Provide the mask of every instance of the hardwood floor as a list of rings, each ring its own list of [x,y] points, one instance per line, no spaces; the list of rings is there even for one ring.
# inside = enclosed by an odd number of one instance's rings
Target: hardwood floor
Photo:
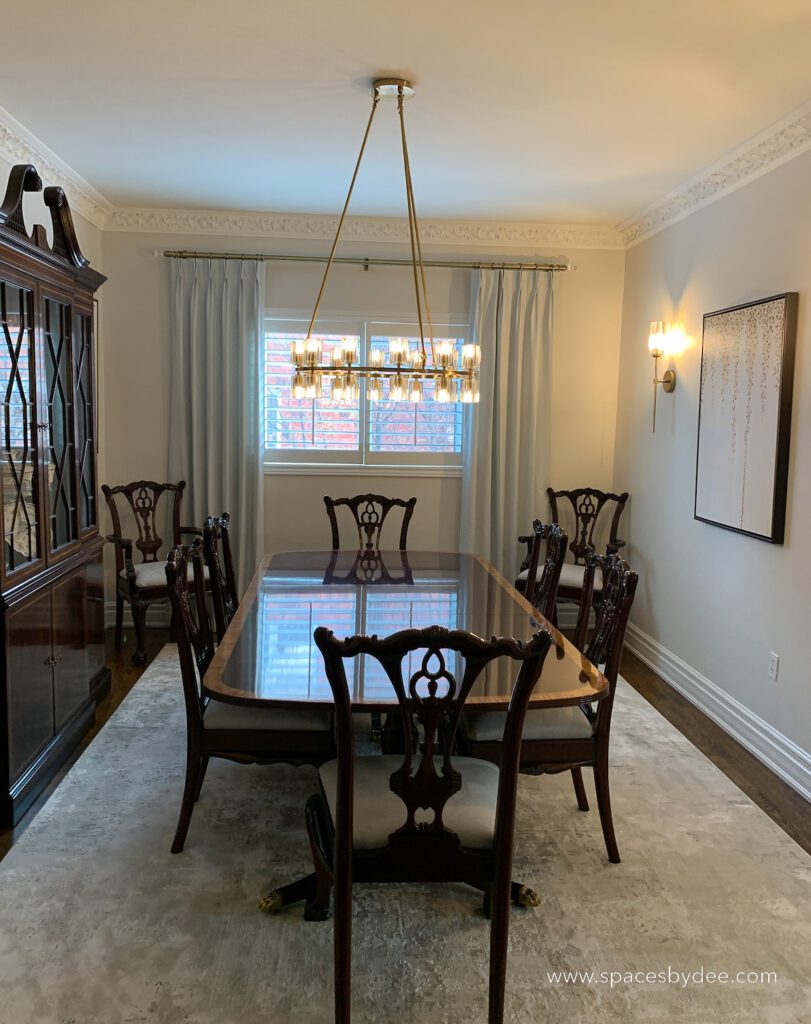
[[[631,686],[720,769],[758,806],[807,852],[811,855],[811,815],[806,801],[740,745],[667,684],[633,654],[625,652],[620,672]],[[94,725],[75,755],[56,777],[16,828],[0,834],[0,860],[9,851],[80,754],[109,719],[169,637],[168,629],[147,629],[146,634],[147,665],[135,667],[131,664],[132,645],[116,651],[111,630],[107,634],[107,662],[112,672],[111,692],[98,706]]]

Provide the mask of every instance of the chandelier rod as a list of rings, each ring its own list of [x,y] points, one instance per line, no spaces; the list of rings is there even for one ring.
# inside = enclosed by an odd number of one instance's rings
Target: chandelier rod
[[[429,335],[431,354],[431,361],[435,364],[436,359],[435,354],[433,324],[430,309],[425,272],[422,254],[418,220],[416,210],[404,119],[403,96],[400,89],[398,105],[402,137],[406,186],[410,216],[413,222],[417,256],[419,267]],[[422,353],[425,361],[425,346],[424,337],[421,331],[421,341]]]
[[[409,231],[417,314],[420,334],[420,345],[423,364],[427,358],[426,352],[419,281],[417,267],[417,254],[415,238],[415,218],[412,195],[409,186],[408,155],[403,112],[403,105],[404,99],[402,86],[399,86],[397,95],[398,111],[400,123],[403,157],[403,167],[407,202]]]
[[[314,308],[307,332],[307,340],[309,340],[315,323],[329,273],[333,264],[338,243],[362,160],[380,97],[379,91],[375,89],[373,95],[371,110],[346,198],[337,227],[335,236],[327,262]]]
[[[217,259],[237,261],[282,262],[327,263],[328,257],[320,255],[305,255],[274,253],[239,253],[187,250],[156,250],[153,255],[176,259]],[[469,270],[477,269],[564,272],[577,269],[568,263],[538,262],[498,262],[490,261],[424,260],[424,266],[430,268],[443,268]],[[334,257],[332,264],[356,265],[365,267],[378,266],[411,266],[411,259],[361,257]]]

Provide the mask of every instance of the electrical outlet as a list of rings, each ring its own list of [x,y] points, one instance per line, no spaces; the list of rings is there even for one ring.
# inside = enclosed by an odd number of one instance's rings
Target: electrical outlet
[[[774,652],[769,652],[768,674],[771,679],[776,681],[778,677],[779,665],[779,661],[780,659],[778,654]]]

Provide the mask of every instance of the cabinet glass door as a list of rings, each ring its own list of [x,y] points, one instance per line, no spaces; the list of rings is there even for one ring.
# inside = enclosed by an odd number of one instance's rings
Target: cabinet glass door
[[[80,532],[97,526],[95,464],[94,448],[96,443],[95,406],[93,388],[93,348],[92,317],[88,314],[74,313],[72,344],[73,353],[76,411],[76,447],[79,493],[79,514]]]
[[[76,541],[78,536],[76,489],[73,394],[71,378],[70,307],[48,296],[44,303],[44,361],[48,419],[48,442],[46,461],[49,525],[49,549],[53,553]]]
[[[3,569],[6,576],[35,562],[41,557],[39,545],[37,457],[35,430],[36,419],[34,355],[33,291],[9,282],[0,281],[0,395],[2,399],[2,423],[0,427],[0,471],[3,513]]]

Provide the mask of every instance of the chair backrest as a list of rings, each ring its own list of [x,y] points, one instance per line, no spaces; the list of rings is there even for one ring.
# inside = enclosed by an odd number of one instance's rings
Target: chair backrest
[[[558,524],[545,524],[536,518],[533,522],[533,539],[527,574],[525,593],[527,599],[547,619],[553,619],[555,612],[558,585],[567,550],[568,539],[566,534]],[[538,572],[541,563],[541,550],[545,548],[540,578]]]
[[[390,571],[379,550],[366,550],[358,551],[351,565],[344,571],[338,571],[338,563],[342,552],[333,549],[323,580],[325,585],[355,585],[362,584],[413,586],[413,575],[406,551],[399,551],[391,557],[399,570],[395,575]]]
[[[601,555],[592,554],[587,558],[581,599],[575,635],[575,644],[593,664],[604,664],[603,672],[609,683],[609,695],[597,704],[597,718],[607,722],[610,716],[627,625],[638,581],[638,574],[630,569],[629,564],[617,554]],[[595,626],[590,640],[588,640],[588,623],[593,601],[595,575],[598,568],[602,574],[602,587],[599,601],[595,607]]]
[[[338,757],[336,843],[352,843],[354,741],[351,702],[344,662],[365,654],[380,663],[396,695],[402,720],[405,751],[402,764],[390,777],[390,787],[405,804],[403,825],[390,836],[390,845],[414,842],[438,857],[459,848],[458,836],[443,825],[443,809],[450,798],[462,788],[463,780],[452,764],[452,750],[466,700],[485,667],[501,657],[520,663],[504,730],[504,750],[499,781],[496,844],[505,829],[511,845],[521,732],[527,705],[552,640],[549,631],[541,630],[525,643],[507,638],[494,638],[489,642],[467,632],[433,626],[401,631],[384,638],[356,635],[340,641],[325,627],[316,628],[313,638],[322,654],[335,705]],[[420,751],[415,750],[411,725],[415,718],[424,733]],[[455,677],[449,669],[448,653],[458,657],[462,668]],[[435,812],[431,822],[418,822],[415,817],[420,809]],[[438,774],[434,757],[442,754],[442,769]],[[405,664],[415,655],[416,672]]]
[[[598,522],[602,528],[601,512],[606,509],[606,516],[613,510],[610,522],[606,550],[607,554],[615,553],[620,519],[629,496],[628,492],[617,494],[592,488],[582,488],[556,491],[551,488],[546,488],[553,522],[560,523],[558,498],[569,502],[574,515],[574,532],[570,534],[569,549],[573,555],[576,564],[584,564],[588,554],[595,552],[594,537]]]
[[[171,515],[172,545],[180,544],[180,506],[186,482],[181,480],[178,484],[140,480],[131,483],[114,487],[101,485],[109,509],[115,535],[123,537],[120,512],[117,502],[118,497],[130,508],[135,522],[137,533],[134,543],[142,555],[142,562],[156,562],[164,542],[158,531],[158,510],[163,508],[160,498],[165,494],[172,503]],[[122,563],[119,569],[123,568],[123,553],[116,547],[116,559]]]
[[[222,641],[225,632],[239,605],[238,590],[233,565],[230,541],[230,515],[224,512],[220,517],[206,517],[203,528],[203,548],[205,561],[209,571],[210,590],[218,642]]]
[[[413,497],[409,499],[389,498],[379,494],[368,493],[349,497],[335,499],[324,495],[325,505],[331,528],[333,551],[340,548],[339,532],[335,508],[345,505],[352,514],[357,530],[358,549],[379,550],[381,546],[380,541],[383,525],[390,511],[395,507],[403,509],[403,515],[398,548],[402,551],[406,550],[408,529],[417,499]]]
[[[179,655],[188,728],[202,730],[204,702],[200,683],[214,656],[215,650],[207,612],[202,538],[197,537],[191,547],[178,545],[170,551],[165,568]],[[192,569],[192,581],[188,578]]]

